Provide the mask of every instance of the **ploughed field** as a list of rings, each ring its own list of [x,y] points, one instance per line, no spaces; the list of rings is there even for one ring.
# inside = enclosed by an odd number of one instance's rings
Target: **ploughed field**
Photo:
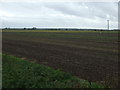
[[[15,30],[17,31],[6,31],[2,32],[2,52],[17,56],[28,60],[35,61],[38,63],[46,65],[56,69],[59,69],[63,71],[71,73],[71,74],[79,77],[80,78],[95,82],[100,83],[107,86],[113,87],[117,87],[118,77],[118,32],[116,31],[36,31],[19,31]]]

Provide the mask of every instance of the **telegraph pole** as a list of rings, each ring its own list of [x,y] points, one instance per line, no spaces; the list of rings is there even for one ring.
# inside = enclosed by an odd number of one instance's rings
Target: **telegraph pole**
[[[109,20],[107,20],[107,27],[109,31]]]

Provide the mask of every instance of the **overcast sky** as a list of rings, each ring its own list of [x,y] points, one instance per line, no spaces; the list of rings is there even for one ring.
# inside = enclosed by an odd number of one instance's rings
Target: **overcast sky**
[[[60,27],[65,28],[63,27],[78,28],[97,28],[106,29],[107,27],[107,21],[109,18],[110,22],[110,27],[111,29],[115,28],[114,29],[118,28],[118,3],[116,2],[36,2],[38,1],[33,2],[27,1],[29,2],[24,2],[20,1],[22,2],[4,2],[0,3],[2,7],[0,7],[0,18],[2,21],[2,27],[48,27],[53,28]]]

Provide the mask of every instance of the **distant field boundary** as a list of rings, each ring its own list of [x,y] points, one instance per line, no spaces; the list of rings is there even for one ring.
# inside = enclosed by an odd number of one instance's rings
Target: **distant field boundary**
[[[76,31],[70,30],[72,31],[68,30],[0,30],[0,32],[72,32],[70,33],[76,32],[74,33],[81,32],[102,32],[106,33],[104,32],[109,33],[107,32],[114,33],[118,33],[120,31],[112,31],[114,30],[110,31],[87,31],[89,30],[84,31],[86,30]]]

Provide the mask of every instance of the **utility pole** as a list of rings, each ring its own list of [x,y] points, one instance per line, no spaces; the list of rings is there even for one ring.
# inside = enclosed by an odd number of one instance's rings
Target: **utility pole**
[[[107,25],[109,31],[109,20],[107,20],[107,23],[108,27]]]

